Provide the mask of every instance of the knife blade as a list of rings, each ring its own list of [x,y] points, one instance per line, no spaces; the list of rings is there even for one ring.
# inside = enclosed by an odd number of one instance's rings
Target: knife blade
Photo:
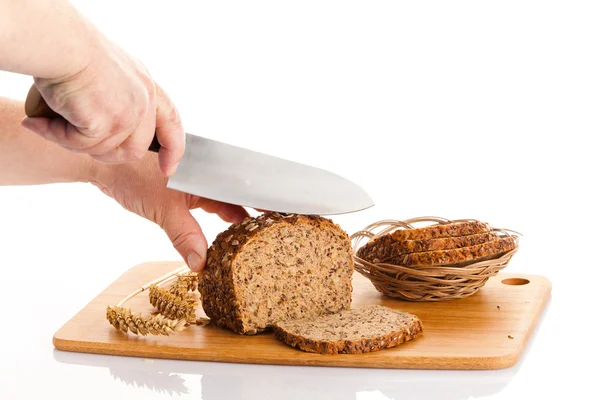
[[[169,188],[211,199],[252,208],[287,213],[327,215],[348,213],[363,210],[374,205],[372,199],[362,188],[345,178],[331,172],[318,168],[187,133],[186,138],[186,149],[175,174],[168,181]],[[156,139],[150,147],[151,151],[159,150],[159,145]]]
[[[228,144],[191,134],[186,132],[186,149],[175,174],[168,179],[167,188],[210,199],[260,210],[302,214],[331,215],[360,211],[372,207],[374,203],[368,194],[358,185],[343,177],[326,170]],[[56,118],[61,117],[48,106],[33,84],[25,102],[26,116]],[[148,151],[159,152],[160,145],[155,135]]]

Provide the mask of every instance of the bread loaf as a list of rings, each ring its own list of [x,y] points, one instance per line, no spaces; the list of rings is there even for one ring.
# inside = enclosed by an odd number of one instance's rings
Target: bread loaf
[[[330,220],[319,216],[287,215],[271,213],[254,218],[247,218],[239,224],[234,224],[217,236],[207,253],[207,262],[198,286],[204,311],[213,322],[241,334],[254,334],[270,329],[275,322],[304,318],[312,318],[350,308],[352,289],[353,259],[350,239],[346,232]]]
[[[423,324],[417,316],[378,305],[370,305],[343,311],[336,314],[277,323],[274,327],[275,337],[288,345],[305,351],[326,354],[337,354],[341,353],[352,354],[371,352],[397,346],[404,342],[411,340],[423,334]]]

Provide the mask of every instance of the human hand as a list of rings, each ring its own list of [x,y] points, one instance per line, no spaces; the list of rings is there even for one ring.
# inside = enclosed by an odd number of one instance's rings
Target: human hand
[[[21,122],[24,127],[71,151],[88,154],[98,161],[106,163],[123,163],[141,159],[146,153],[155,133],[161,146],[158,159],[160,169],[164,175],[171,176],[184,152],[185,138],[182,124],[177,110],[168,96],[152,79],[146,68],[100,34],[95,32],[92,49],[84,67],[79,70],[57,78],[34,78],[35,85],[50,108],[65,119],[26,118]]]
[[[126,164],[109,165],[97,163],[92,164],[91,173],[92,177],[91,182],[106,194],[114,199],[126,209],[158,224],[166,233],[175,248],[187,263],[191,271],[200,271],[206,264],[207,241],[198,223],[189,210],[199,208],[207,212],[217,214],[223,221],[234,223],[240,222],[250,214],[242,207],[203,198],[166,188],[167,178],[161,175],[156,160],[156,154],[149,153],[140,160]]]

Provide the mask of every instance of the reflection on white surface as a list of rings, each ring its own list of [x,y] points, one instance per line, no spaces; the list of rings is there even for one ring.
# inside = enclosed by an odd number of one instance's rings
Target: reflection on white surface
[[[145,388],[160,393],[165,393],[171,395],[178,395],[187,394],[190,392],[188,388],[185,384],[185,380],[181,375],[169,372],[161,371],[142,371],[135,369],[126,368],[126,364],[125,368],[117,366],[109,368],[111,376],[116,380],[122,382],[126,385],[139,388]]]
[[[181,396],[189,392],[186,375],[197,375],[201,376],[202,400],[247,399],[271,398],[304,399],[385,399],[389,398],[416,399],[465,399],[491,395],[503,389],[517,371],[519,367],[498,371],[430,371],[425,375],[420,371],[280,366],[275,373],[272,366],[163,360],[156,360],[152,363],[141,363],[135,359],[107,356],[94,356],[55,351],[55,359],[62,362],[92,365],[107,368],[114,379],[126,385],[162,393]]]
[[[70,353],[54,350],[54,359],[60,363],[83,365],[98,368],[107,368],[114,380],[125,385],[175,397],[184,397],[188,395],[196,399],[209,400],[240,399],[267,399],[274,398],[319,400],[324,399],[354,399],[358,400],[399,399],[446,399],[459,400],[489,396],[501,391],[517,373],[527,356],[529,345],[527,345],[518,363],[512,368],[488,371],[436,371],[373,369],[257,365],[150,359]],[[528,343],[532,343],[550,305],[549,301],[531,338]],[[201,381],[201,397],[187,386],[192,381],[195,387]]]

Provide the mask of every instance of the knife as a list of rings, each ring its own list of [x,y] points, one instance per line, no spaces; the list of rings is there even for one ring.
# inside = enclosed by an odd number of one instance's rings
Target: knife
[[[287,213],[326,215],[341,214],[363,210],[372,207],[374,203],[368,194],[360,187],[347,179],[331,172],[314,167],[186,133],[186,143],[185,152],[178,166],[175,174],[168,179],[167,188],[218,201],[257,209]],[[36,87],[32,85],[25,102],[25,113],[29,117],[63,118],[48,106]],[[160,145],[155,134],[148,151],[159,152]]]

